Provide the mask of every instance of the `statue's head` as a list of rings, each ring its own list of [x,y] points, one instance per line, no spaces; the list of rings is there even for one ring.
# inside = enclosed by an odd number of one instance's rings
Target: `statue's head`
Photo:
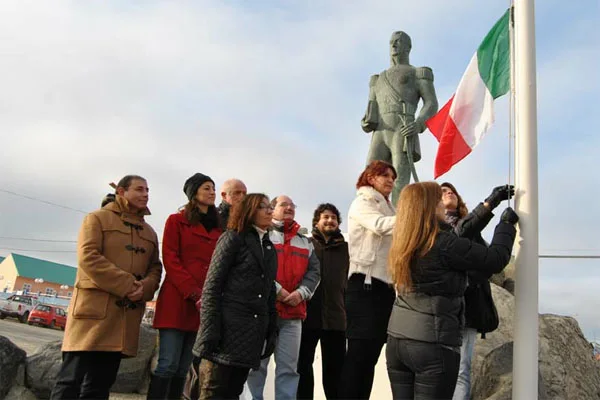
[[[390,41],[390,54],[392,58],[400,56],[408,56],[412,48],[411,39],[409,35],[402,31],[397,31],[392,34]]]

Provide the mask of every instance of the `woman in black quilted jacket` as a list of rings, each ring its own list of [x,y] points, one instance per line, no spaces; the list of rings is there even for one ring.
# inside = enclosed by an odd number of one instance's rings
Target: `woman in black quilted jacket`
[[[261,358],[269,357],[274,351],[277,335],[277,315],[275,305],[276,295],[274,281],[277,269],[277,256],[267,231],[271,224],[272,210],[268,197],[262,194],[248,194],[239,206],[234,208],[228,224],[228,229],[219,239],[212,257],[201,300],[200,328],[193,351],[196,356],[201,358],[199,370],[200,399],[238,399],[250,370],[259,368]]]
[[[408,185],[402,190],[398,204],[389,261],[392,278],[397,294],[389,322],[386,355],[388,373],[394,399],[447,400],[452,399],[457,377],[460,359],[461,333],[464,323],[464,294],[467,283],[467,271],[486,273],[500,272],[508,263],[516,233],[515,227],[518,217],[511,208],[507,208],[502,215],[489,247],[455,235],[452,227],[445,222],[445,209],[440,185],[434,182],[424,182]]]
[[[471,389],[471,365],[476,337],[478,331],[482,336],[496,328],[488,327],[490,319],[497,321],[497,312],[494,305],[489,280],[491,274],[472,273],[468,275],[468,284],[465,293],[465,325],[462,331],[462,342],[460,352],[460,364],[456,386],[452,400],[469,400]],[[493,189],[489,196],[469,213],[465,203],[452,183],[445,182],[441,184],[442,194],[442,200],[445,210],[445,221],[454,228],[456,233],[461,237],[467,238],[483,245],[488,245],[481,236],[481,232],[493,218],[492,210],[499,205],[501,201],[510,199],[514,194],[514,187],[509,185],[500,186]],[[488,301],[482,301],[481,296],[485,296]]]

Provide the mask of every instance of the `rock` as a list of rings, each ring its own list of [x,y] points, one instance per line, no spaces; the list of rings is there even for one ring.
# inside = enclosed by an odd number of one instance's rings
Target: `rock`
[[[540,316],[539,335],[539,368],[547,390],[547,399],[575,399],[580,400],[600,398],[600,365],[593,358],[592,346],[585,338],[575,318],[550,314],[544,314]]]
[[[150,373],[150,366],[152,358],[156,352],[158,340],[158,335],[157,331],[146,325],[142,325],[140,330],[139,343],[139,349],[136,357],[123,359],[120,366],[116,381],[111,390],[114,392],[122,393],[145,392],[149,381],[148,377]]]
[[[600,365],[592,358],[592,346],[584,337],[577,323],[573,318],[548,314],[544,314],[539,317],[539,373],[538,398],[543,399],[583,400],[600,398]],[[510,399],[512,395],[512,370],[513,344],[512,340],[494,349],[485,355],[478,370],[475,370],[477,378],[474,382],[472,394],[474,400],[491,400]]]
[[[14,385],[6,396],[6,400],[37,400],[37,397],[30,390],[23,386],[19,385]]]
[[[481,339],[479,334],[475,346],[474,355],[472,363],[472,381],[474,384],[477,379],[475,372],[478,371],[485,356],[495,349],[507,342],[511,342],[513,336],[514,296],[504,289],[494,284],[491,284],[492,294],[498,313],[500,322],[497,330],[486,334],[486,339]]]
[[[32,355],[27,358],[26,383],[29,389],[38,397],[42,399],[48,399],[53,388],[56,382],[56,378],[61,366],[62,359],[62,355],[61,351],[62,341],[53,341],[40,346]]]
[[[24,364],[26,360],[26,355],[25,351],[21,349],[4,336],[0,336],[0,399],[5,399],[7,395],[15,382],[20,365]]]
[[[483,399],[490,400],[508,400],[512,399],[512,374],[513,352],[513,342],[507,342],[492,351],[487,355],[482,363],[480,371],[480,377],[476,384],[474,384],[472,391],[472,398],[475,400]],[[544,380],[538,375],[538,399],[549,399],[547,392],[544,386]]]
[[[139,349],[137,357],[124,359],[122,360],[116,381],[111,390],[115,392],[126,393],[138,392],[147,389],[147,377],[149,373],[150,362],[155,352],[157,343],[157,332],[153,329],[143,325],[140,330]],[[60,368],[62,359],[61,349],[62,341],[54,341],[41,346],[27,360],[27,382],[28,386],[36,396],[42,399],[48,399],[56,382],[56,378]]]

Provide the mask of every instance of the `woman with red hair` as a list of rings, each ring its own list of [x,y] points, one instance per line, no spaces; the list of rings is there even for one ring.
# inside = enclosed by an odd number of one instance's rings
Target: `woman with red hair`
[[[349,236],[348,241],[350,262],[348,283],[345,298],[347,321],[346,336],[348,340],[347,353],[343,369],[338,398],[349,399],[368,399],[371,392],[376,364],[383,346],[387,338],[387,326],[395,296],[387,266],[387,261],[393,230],[396,220],[394,207],[389,200],[397,174],[392,165],[382,161],[372,161],[361,174],[356,185],[357,196],[350,207],[348,219]]]

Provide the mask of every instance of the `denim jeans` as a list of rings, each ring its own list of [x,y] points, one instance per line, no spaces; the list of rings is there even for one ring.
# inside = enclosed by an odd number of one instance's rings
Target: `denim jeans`
[[[390,336],[387,343],[386,354],[387,368],[394,400],[451,400],[454,392],[460,360],[460,355],[457,347],[456,351],[439,344],[406,339],[398,339]]]
[[[460,355],[460,364],[456,386],[452,400],[470,400],[471,384],[471,365],[473,353],[477,332],[475,329],[469,328],[465,328],[462,332],[463,338]]]
[[[160,377],[169,378],[176,377],[181,378],[185,378],[193,358],[192,350],[196,337],[197,332],[188,332],[176,329],[159,329],[159,354],[157,366],[153,374]]]
[[[275,372],[275,400],[295,400],[298,386],[299,376],[297,369],[301,341],[302,321],[299,319],[278,319],[279,335],[274,355],[276,365]],[[267,370],[270,358],[262,360],[259,370],[252,370],[249,374],[247,384],[253,400],[263,400],[263,393],[267,374]]]

